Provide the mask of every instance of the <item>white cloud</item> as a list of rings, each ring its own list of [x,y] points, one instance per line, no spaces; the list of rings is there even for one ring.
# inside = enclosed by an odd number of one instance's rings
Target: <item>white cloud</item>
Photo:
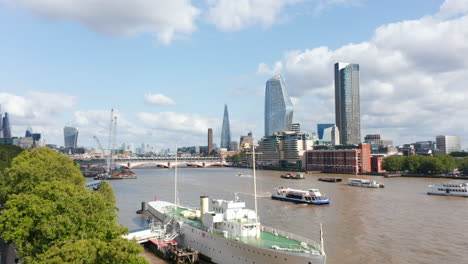
[[[274,76],[275,75],[280,74],[283,67],[282,63],[279,61],[278,61],[271,67],[265,63],[260,63],[257,70],[257,74],[262,75]]]
[[[457,15],[463,14],[467,14],[468,12],[468,1],[464,0],[446,0],[441,6],[439,15],[443,17],[447,17]]]
[[[168,45],[178,34],[190,34],[196,29],[195,24],[195,20],[200,13],[200,10],[193,6],[190,0],[97,0],[90,1],[88,0],[3,0],[9,5],[26,9],[34,14],[54,20],[70,21],[81,24],[95,31],[120,36],[133,36],[144,33],[155,34],[160,42]]]
[[[216,120],[203,117],[199,115],[195,114],[187,114],[172,112],[165,112],[153,113],[141,112],[137,114],[137,118],[147,126],[151,128],[158,129],[162,129],[171,131],[188,132],[202,134],[206,134],[207,128],[212,127]]]
[[[333,64],[340,61],[360,64],[361,78],[361,105],[363,137],[367,131],[377,131],[385,135],[399,136],[397,141],[414,140],[415,136],[422,140],[434,139],[436,134],[448,134],[463,135],[468,132],[468,118],[466,117],[468,92],[466,88],[466,77],[468,73],[468,18],[466,6],[467,1],[448,1],[441,6],[441,12],[458,15],[449,17],[437,14],[419,19],[384,25],[376,29],[372,38],[364,42],[346,45],[334,50],[327,47],[319,47],[311,49],[288,51],[280,62],[283,66],[283,71],[288,80],[289,95],[301,97],[301,102],[307,102],[307,107],[299,105],[295,109],[307,109],[306,113],[296,112],[295,117],[299,117],[311,126],[310,122],[323,122],[321,115],[311,116],[307,113],[327,113],[328,121],[334,121],[334,83]],[[271,69],[260,62],[259,69]]]
[[[264,27],[268,27],[277,22],[278,22],[278,17],[285,6],[291,4],[304,1],[305,0],[224,0],[208,0],[209,9],[207,15],[207,21],[215,25],[220,29],[224,31],[236,31],[252,25],[259,24]]]
[[[147,93],[144,98],[146,103],[156,105],[160,105],[164,106],[171,105],[175,105],[175,101],[168,97],[162,94],[155,94]]]

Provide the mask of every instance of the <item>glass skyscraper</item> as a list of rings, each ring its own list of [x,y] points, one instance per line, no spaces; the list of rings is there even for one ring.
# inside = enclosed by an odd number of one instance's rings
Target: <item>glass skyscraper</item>
[[[73,127],[65,126],[64,129],[64,138],[65,148],[77,148],[78,129]]]
[[[335,75],[335,108],[336,124],[339,130],[340,136],[340,141],[342,145],[361,144],[360,106],[359,83],[359,64],[352,64],[339,62],[334,65]]]
[[[11,138],[11,131],[9,118],[9,114],[6,112],[5,112],[2,123],[2,126],[3,138]]]
[[[221,137],[221,143],[220,147],[223,148],[227,148],[225,149],[230,150],[231,139],[230,130],[229,120],[228,113],[228,109],[226,104],[224,110],[224,115],[223,119]]]
[[[293,105],[290,98],[287,93],[285,86],[280,75],[277,75],[269,79],[266,83],[265,100],[265,136],[269,136],[274,134],[275,132],[286,131],[290,130],[291,128],[293,116]]]

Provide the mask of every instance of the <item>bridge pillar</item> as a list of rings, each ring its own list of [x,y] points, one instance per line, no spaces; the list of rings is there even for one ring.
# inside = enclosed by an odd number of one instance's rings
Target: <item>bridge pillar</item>
[[[127,166],[130,170],[130,162],[127,162]]]
[[[171,162],[168,162],[168,168],[171,168]]]
[[[205,168],[205,162],[202,163],[203,168]]]

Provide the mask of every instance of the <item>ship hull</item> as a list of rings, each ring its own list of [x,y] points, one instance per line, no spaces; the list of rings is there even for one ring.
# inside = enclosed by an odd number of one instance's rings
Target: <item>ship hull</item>
[[[182,226],[182,235],[177,239],[181,246],[193,248],[198,251],[204,256],[214,263],[231,264],[247,263],[252,264],[281,264],[285,263],[310,264],[325,264],[326,262],[325,256],[322,255],[312,256],[305,254],[290,254],[286,252],[257,247],[225,238],[187,225]]]
[[[272,199],[278,200],[291,202],[301,204],[311,204],[316,205],[329,204],[330,202],[330,200],[318,201],[306,201],[294,199],[283,197],[276,196],[272,195]]]

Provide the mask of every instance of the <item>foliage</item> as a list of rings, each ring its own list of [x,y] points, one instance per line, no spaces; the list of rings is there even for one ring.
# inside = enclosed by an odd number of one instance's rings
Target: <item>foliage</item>
[[[50,181],[59,180],[68,181],[76,185],[84,185],[84,178],[79,169],[79,165],[69,158],[59,153],[48,148],[37,148],[30,151],[24,151],[13,160],[11,167],[6,169],[4,175],[4,192],[6,196],[10,195],[30,192],[38,183],[45,181]],[[4,203],[7,198],[4,196],[0,198],[0,203]]]
[[[388,171],[408,171],[414,173],[440,173],[445,172],[452,171],[460,165],[455,158],[449,155],[445,154],[438,154],[433,157],[431,156],[416,155],[408,156],[390,156],[385,158],[383,164],[383,168]],[[468,169],[468,159],[466,163]]]
[[[451,152],[449,155],[453,157],[466,157],[468,156],[468,152]]]
[[[242,152],[235,154],[230,157],[231,162],[236,163],[240,163],[242,159],[246,157],[246,153],[245,152]]]
[[[458,169],[461,170],[465,171],[468,170],[468,157],[466,157],[462,159],[457,159],[456,161]]]
[[[402,171],[403,169],[404,157],[400,156],[387,156],[383,161],[382,168],[386,170],[387,171]]]
[[[8,144],[0,144],[0,173],[4,171],[6,168],[10,167],[12,161],[14,157],[18,156],[23,150],[23,149],[17,146]]]
[[[111,186],[104,181],[99,191],[88,190],[84,185],[84,181],[78,168],[72,160],[58,153],[45,149],[26,151],[13,160],[11,168],[7,169],[5,177],[12,190],[8,192],[5,208],[0,216],[0,233],[4,241],[15,244],[17,251],[24,259],[26,263],[145,263],[144,259],[138,255],[142,248],[134,242],[122,239],[121,235],[129,231],[122,226],[118,225],[114,195]]]

